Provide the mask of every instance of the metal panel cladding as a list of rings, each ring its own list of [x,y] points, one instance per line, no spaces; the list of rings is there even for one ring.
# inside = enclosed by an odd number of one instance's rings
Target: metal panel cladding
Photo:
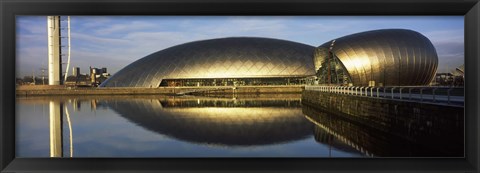
[[[179,45],[159,51],[136,61],[122,69],[102,84],[101,87],[157,87],[161,83],[162,79],[180,79],[223,78],[255,78],[278,77],[303,77],[316,75],[313,63],[313,52],[315,48],[312,46],[294,42],[282,40],[266,38],[246,37],[230,37],[192,42]]]
[[[336,39],[331,52],[339,59],[346,69],[354,85],[361,86],[367,86],[371,80],[376,83],[383,83],[384,86],[402,86],[427,85],[434,79],[438,64],[438,57],[435,49],[430,40],[421,34],[412,30],[400,29],[384,29],[358,33],[346,36]],[[332,40],[320,46],[329,50]],[[315,57],[316,70],[319,68],[318,64],[322,57]]]

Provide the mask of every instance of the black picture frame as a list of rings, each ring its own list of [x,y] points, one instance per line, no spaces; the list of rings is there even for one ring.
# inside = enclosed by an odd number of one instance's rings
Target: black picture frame
[[[0,69],[0,109],[1,113],[0,120],[0,172],[112,172],[116,171],[129,172],[210,172],[214,171],[225,172],[297,172],[301,171],[312,172],[351,172],[355,171],[364,172],[478,172],[480,164],[479,157],[479,124],[478,114],[479,87],[480,29],[480,4],[478,0],[279,0],[275,1],[263,0],[206,0],[202,1],[186,0],[163,0],[159,1],[143,0],[25,0],[0,0],[1,47]],[[94,158],[90,159],[82,158],[60,159],[38,158],[15,158],[15,25],[15,19],[16,15],[465,15],[465,114],[466,158],[381,158],[369,159],[347,158],[322,159],[292,158],[273,158],[269,159],[251,158],[198,158],[176,159],[114,158]]]

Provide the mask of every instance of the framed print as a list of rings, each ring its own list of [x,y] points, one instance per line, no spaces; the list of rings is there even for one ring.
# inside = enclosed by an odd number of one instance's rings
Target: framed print
[[[206,2],[184,1],[171,2],[155,1],[132,2],[128,1],[89,2],[77,1],[54,2],[46,1],[2,1],[2,29],[1,172],[101,171],[164,171],[169,172],[220,171],[224,172],[249,171],[273,172],[280,171],[344,172],[363,171],[478,172],[478,75],[479,10],[478,1],[444,1],[440,2],[420,1],[362,2],[298,1],[265,2],[261,1],[231,2],[210,1]]]

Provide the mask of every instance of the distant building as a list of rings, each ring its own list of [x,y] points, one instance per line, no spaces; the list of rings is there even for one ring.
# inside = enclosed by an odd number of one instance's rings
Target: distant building
[[[431,84],[431,85],[438,86],[464,86],[464,65],[460,65],[462,66],[458,67],[454,70],[448,73],[437,73],[435,76],[434,82],[433,80]]]
[[[65,81],[62,81],[64,85],[69,86],[89,86],[87,87],[93,86],[97,86],[110,77],[110,73],[107,73],[107,68],[103,67],[104,68],[91,68],[90,66],[90,74],[81,74],[80,72],[80,68],[75,66],[72,70],[72,75],[67,77]],[[48,78],[42,77],[25,76],[22,78],[16,78],[16,85],[47,85],[48,83]],[[63,78],[65,76],[62,76],[62,80]]]
[[[48,78],[44,78],[29,76],[25,76],[22,78],[16,78],[16,85],[44,85],[48,84]]]
[[[74,67],[73,70],[73,76],[74,76],[78,77],[80,74],[80,68],[78,67]]]
[[[91,83],[89,75],[76,74],[79,76],[68,76],[66,81],[63,83],[68,86],[91,86]]]
[[[109,75],[111,74],[107,73],[107,69],[106,67],[98,68],[90,67],[90,77],[91,85],[93,86],[97,86],[104,82],[105,81],[111,76]]]
[[[73,69],[73,73],[72,75],[67,77],[67,79],[64,83],[68,86],[97,86],[110,77],[110,74],[107,73],[107,68],[103,67],[104,68],[94,68],[90,67],[89,72],[89,74],[81,74],[80,72],[80,68],[78,67],[74,67]]]

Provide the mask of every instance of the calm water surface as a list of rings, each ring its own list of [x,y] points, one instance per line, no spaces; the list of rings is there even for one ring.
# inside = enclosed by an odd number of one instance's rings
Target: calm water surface
[[[368,150],[352,142],[323,124],[326,121],[317,115],[305,115],[310,109],[302,107],[300,95],[268,95],[260,97],[215,98],[187,96],[176,97],[170,96],[143,96],[47,97],[27,97],[17,98],[16,109],[16,157],[48,157],[52,156],[69,157],[368,157],[373,156]]]

